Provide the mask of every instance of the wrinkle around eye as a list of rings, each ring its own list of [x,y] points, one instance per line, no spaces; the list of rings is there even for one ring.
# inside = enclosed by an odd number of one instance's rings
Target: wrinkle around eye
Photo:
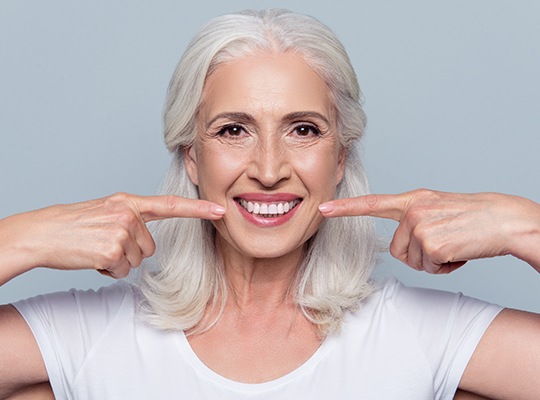
[[[313,145],[322,142],[329,142],[327,141],[335,142],[337,138],[336,134],[329,129],[325,127],[322,128],[310,123],[301,123],[291,128],[290,133],[288,134],[286,139],[288,143],[296,147],[305,147]],[[312,128],[310,132],[306,135],[298,134],[297,130],[302,127]]]
[[[222,144],[235,147],[245,147],[251,144],[254,140],[253,136],[248,129],[238,124],[229,124],[226,126],[217,127],[208,131],[206,137],[206,141],[216,141]],[[231,127],[236,129],[237,127],[241,131],[237,134],[231,134],[227,132]]]
[[[306,138],[310,136],[320,136],[322,133],[320,129],[316,126],[311,124],[307,124],[303,123],[305,124],[299,124],[293,128],[293,132],[296,132],[299,137],[306,137]]]

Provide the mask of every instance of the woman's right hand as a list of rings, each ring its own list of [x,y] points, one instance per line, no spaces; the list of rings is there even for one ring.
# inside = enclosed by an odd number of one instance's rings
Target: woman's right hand
[[[45,267],[57,269],[95,269],[102,273],[115,278],[125,277],[131,268],[139,266],[143,259],[152,255],[155,250],[155,243],[146,226],[147,222],[160,219],[180,217],[210,219],[220,219],[225,212],[224,208],[214,203],[202,200],[182,198],[177,196],[140,196],[123,193],[118,193],[104,198],[73,204],[53,206],[16,215],[0,220],[0,285],[16,276],[36,267]]]

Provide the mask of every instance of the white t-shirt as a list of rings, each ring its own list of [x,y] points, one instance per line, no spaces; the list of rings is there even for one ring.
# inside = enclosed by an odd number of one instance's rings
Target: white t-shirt
[[[393,400],[452,399],[466,365],[485,330],[501,308],[458,294],[422,289],[407,288],[394,280],[384,284],[359,311],[348,316],[339,335],[328,337],[310,359],[294,371],[276,380],[258,384],[246,384],[229,380],[212,371],[199,360],[182,332],[161,331],[147,325],[136,316],[136,291],[125,282],[95,291],[73,291],[40,296],[14,304],[32,329],[41,350],[53,389],[57,399],[217,399],[221,400],[258,399],[272,400],[285,399],[341,400],[352,399],[386,399]]]

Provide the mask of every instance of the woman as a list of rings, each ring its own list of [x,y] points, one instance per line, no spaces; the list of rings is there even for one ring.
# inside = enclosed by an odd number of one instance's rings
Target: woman
[[[188,47],[171,81],[165,116],[165,140],[174,157],[164,197],[144,197],[122,194],[78,204],[52,207],[14,216],[0,222],[2,266],[1,283],[37,266],[67,269],[92,268],[116,278],[124,277],[157,249],[155,266],[142,269],[137,287],[122,283],[94,292],[70,292],[35,298],[2,308],[0,323],[0,359],[5,366],[0,375],[1,394],[5,397],[22,390],[46,390],[49,380],[56,398],[330,398],[452,398],[457,389],[495,398],[538,398],[540,389],[536,371],[540,363],[540,318],[536,315],[509,310],[453,294],[406,288],[393,281],[377,287],[369,280],[377,246],[369,219],[334,217],[371,215],[401,221],[391,245],[392,254],[414,268],[446,273],[475,258],[512,254],[540,269],[537,244],[539,205],[522,198],[495,194],[459,195],[421,190],[394,196],[369,196],[356,147],[365,127],[356,76],[340,43],[326,27],[311,18],[277,10],[219,17],[205,26]],[[157,219],[153,239],[144,224]]]

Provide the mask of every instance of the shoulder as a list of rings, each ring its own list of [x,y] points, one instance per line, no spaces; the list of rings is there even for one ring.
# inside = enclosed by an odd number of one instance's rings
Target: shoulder
[[[503,308],[497,305],[457,293],[431,289],[408,287],[394,279],[381,283],[379,290],[375,292],[362,308],[350,316],[350,326],[353,331],[364,325],[369,325],[379,333],[384,332],[387,336],[399,341],[406,339],[412,343],[416,343],[425,355],[433,360],[450,355],[453,352],[460,351],[464,354],[471,354],[481,338],[483,334]]]
[[[136,304],[136,290],[127,282],[121,281],[108,286],[97,289],[83,290],[74,289],[64,292],[59,292],[41,295],[19,301],[13,304],[32,328],[37,330],[37,326],[52,327],[56,329],[69,331],[74,329],[78,326],[97,333],[106,326],[119,315],[133,318]]]
[[[437,335],[446,334],[447,329],[452,329],[456,331],[463,331],[468,329],[472,326],[477,326],[482,332],[502,309],[500,306],[458,293],[426,288],[408,287],[393,278],[380,284],[379,289],[369,298],[364,307],[359,310],[356,315],[371,318],[384,316],[384,320],[398,320],[402,326],[414,332],[422,340]]]
[[[470,313],[476,313],[490,310],[496,313],[502,309],[502,307],[471,297],[464,295],[460,292],[455,293],[436,289],[417,287],[409,287],[393,278],[380,283],[378,289],[367,302],[377,306],[382,305],[392,307],[404,317],[432,313],[443,314],[448,317],[452,314],[457,313],[463,314]]]
[[[363,306],[346,320],[342,334],[343,341],[349,344],[360,342],[369,343],[370,351],[383,356],[384,361],[392,360],[391,365],[397,365],[396,376],[403,373],[402,367],[406,366],[415,368],[418,380],[422,370],[439,397],[453,396],[466,365],[484,333],[502,307],[460,294],[431,289],[408,287],[393,279],[380,284],[379,289],[372,294]],[[386,371],[390,368],[388,362],[383,362],[380,367],[381,371]]]
[[[40,304],[46,304],[58,306],[67,306],[71,304],[78,306],[92,305],[97,306],[108,306],[120,303],[126,299],[133,299],[135,294],[134,288],[128,283],[124,281],[118,281],[111,285],[94,289],[80,290],[82,289],[72,289],[68,291],[51,293],[39,295],[13,303],[16,308],[27,306],[37,306]]]

